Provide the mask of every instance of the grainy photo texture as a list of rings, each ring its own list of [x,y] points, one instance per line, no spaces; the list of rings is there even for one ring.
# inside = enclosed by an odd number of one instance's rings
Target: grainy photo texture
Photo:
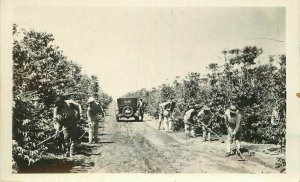
[[[285,173],[286,131],[286,91],[285,8],[275,7],[266,8],[226,7],[77,7],[42,6],[38,8],[28,6],[15,8],[13,22],[13,104],[12,139],[13,173],[90,173],[94,172],[109,173]]]

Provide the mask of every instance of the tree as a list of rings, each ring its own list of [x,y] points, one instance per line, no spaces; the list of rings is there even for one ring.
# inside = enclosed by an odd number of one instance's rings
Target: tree
[[[52,135],[54,132],[52,117],[53,104],[54,96],[58,93],[65,95],[68,98],[73,99],[80,103],[83,107],[84,113],[86,108],[85,104],[89,96],[93,92],[89,90],[96,77],[91,78],[81,73],[81,67],[77,64],[67,58],[59,48],[53,43],[54,39],[53,35],[45,32],[37,32],[33,30],[18,29],[17,25],[13,24],[13,29],[13,118],[12,122],[13,130],[13,159],[19,167],[30,165],[39,160],[43,154],[49,153],[53,153],[57,151],[53,141],[38,146],[38,143]],[[100,89],[99,83],[94,83],[93,88],[94,92]],[[110,96],[106,95],[107,100],[106,105],[112,101]]]
[[[177,100],[176,106],[182,117],[189,103],[201,103],[209,105],[213,113],[213,130],[226,133],[226,129],[223,116],[226,109],[233,103],[238,106],[243,118],[242,126],[243,130],[242,134],[243,140],[258,143],[279,143],[283,146],[285,145],[286,103],[286,66],[286,59],[285,55],[270,55],[268,63],[261,65],[256,65],[256,61],[264,50],[255,46],[246,46],[243,48],[227,50],[222,50],[225,60],[223,65],[219,65],[215,63],[211,63],[207,67],[210,73],[201,78],[199,72],[189,73],[182,79],[176,77],[172,84],[163,84],[157,88],[149,89],[147,98],[149,103],[148,108],[149,114],[156,117],[158,113],[158,104],[172,98]],[[275,105],[279,114],[278,125],[274,126],[270,125],[270,117]],[[202,80],[206,78],[211,81],[207,84],[203,84]],[[139,95],[139,92],[131,92],[131,95]],[[175,126],[184,126],[179,124]]]

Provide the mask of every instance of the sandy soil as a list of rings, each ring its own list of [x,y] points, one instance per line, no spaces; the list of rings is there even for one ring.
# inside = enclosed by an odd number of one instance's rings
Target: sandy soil
[[[200,137],[186,139],[184,133],[167,133],[157,130],[158,121],[150,117],[146,116],[144,122],[125,121],[117,122],[114,114],[116,106],[112,104],[107,112],[108,114],[100,129],[100,144],[88,144],[83,142],[79,147],[77,155],[68,161],[72,160],[72,166],[66,172],[78,173],[79,172],[98,172],[125,173],[129,172],[134,173],[278,173],[279,169],[275,169],[276,155],[265,154],[263,151],[269,148],[276,147],[272,145],[257,145],[242,143],[243,146],[251,151],[255,151],[255,155],[251,156],[247,153],[242,153],[246,161],[240,161],[237,156],[224,157],[225,151],[225,143],[221,143],[217,140],[210,142],[202,142]]]
[[[250,144],[242,141],[242,147],[249,150],[251,153],[255,151],[255,155],[251,156],[246,152],[242,154],[247,161],[240,161],[238,157],[234,155],[229,157],[225,157],[225,148],[226,144],[215,140],[211,142],[202,142],[200,137],[186,139],[184,132],[172,133],[166,133],[161,130],[157,130],[158,121],[146,115],[144,122],[136,122],[129,120],[117,122],[115,116],[115,112],[116,106],[112,104],[107,111],[107,115],[104,122],[100,122],[99,133],[100,143],[96,144],[87,144],[87,134],[83,137],[83,141],[76,149],[76,155],[72,158],[64,158],[60,155],[50,156],[46,156],[40,161],[31,166],[25,168],[19,169],[18,173],[83,173],[92,172],[115,173],[214,173],[279,173],[281,169],[275,169],[276,158],[282,154],[277,155],[267,150],[271,148],[277,148],[273,145]],[[226,136],[222,136],[225,140]]]

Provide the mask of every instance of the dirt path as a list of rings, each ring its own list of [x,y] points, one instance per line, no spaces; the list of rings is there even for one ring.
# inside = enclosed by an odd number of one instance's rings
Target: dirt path
[[[201,142],[199,137],[196,138],[186,139],[183,133],[167,133],[157,130],[157,121],[147,117],[145,122],[135,122],[131,121],[119,122],[116,121],[114,113],[116,106],[112,104],[107,112],[108,114],[100,129],[100,144],[92,144],[82,143],[78,153],[74,158],[75,164],[70,171],[75,173],[80,172],[109,172],[114,173],[118,172],[145,173],[278,173],[278,171],[272,168],[270,160],[274,158],[260,160],[258,156],[251,156],[244,155],[247,161],[238,161],[236,156],[224,157],[225,144],[218,141],[208,142]]]

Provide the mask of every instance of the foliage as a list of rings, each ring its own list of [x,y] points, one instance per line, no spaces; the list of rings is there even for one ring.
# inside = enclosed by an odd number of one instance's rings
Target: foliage
[[[80,66],[63,55],[63,51],[53,43],[54,39],[53,35],[45,32],[37,32],[33,30],[28,31],[23,29],[19,30],[17,25],[13,25],[13,36],[14,40],[13,45],[13,124],[13,158],[18,166],[24,166],[32,164],[41,158],[41,155],[46,152],[52,153],[57,150],[53,145],[55,141],[50,141],[44,145],[36,145],[53,134],[54,130],[52,119],[53,112],[53,101],[55,94],[59,93],[64,94],[67,98],[75,100],[82,105],[84,114],[86,110],[86,103],[89,96],[93,95],[97,95],[104,105],[105,106],[111,102],[113,98],[102,92],[100,85],[96,76],[89,77],[81,72]]]
[[[276,160],[275,167],[277,168],[281,168],[281,171],[285,171],[286,165],[286,160],[285,156],[280,156],[282,157],[277,157]]]
[[[177,100],[176,104],[179,111],[181,113],[175,124],[177,130],[183,130],[182,122],[183,114],[187,109],[188,103],[193,103],[206,104],[210,106],[213,114],[213,129],[218,132],[226,133],[226,129],[223,116],[226,109],[232,104],[237,105],[242,115],[242,132],[243,140],[256,143],[272,143],[285,145],[286,110],[286,75],[285,65],[286,59],[285,55],[271,55],[268,60],[263,60],[266,64],[257,64],[257,60],[264,50],[255,46],[247,46],[241,49],[223,50],[225,60],[223,66],[216,63],[212,63],[207,66],[208,74],[201,77],[200,73],[188,73],[183,80],[178,76],[171,84],[163,84],[158,88],[153,88],[150,90],[144,89],[129,93],[127,95],[144,98],[148,105],[147,111],[150,115],[158,117],[158,104],[172,98]],[[271,114],[275,106],[279,114],[278,123],[274,126],[270,124]],[[140,93],[148,93],[146,96]]]

